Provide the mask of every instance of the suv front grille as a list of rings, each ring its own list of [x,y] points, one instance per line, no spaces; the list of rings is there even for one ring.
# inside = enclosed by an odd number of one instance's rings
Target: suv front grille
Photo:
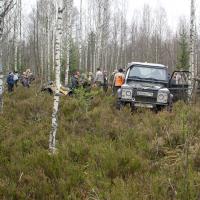
[[[149,103],[156,103],[157,101],[157,99],[156,98],[148,97],[140,96],[136,96],[135,98],[136,102],[140,102]]]
[[[146,103],[156,103],[157,101],[157,91],[154,91],[150,90],[152,91],[146,90],[135,90],[137,89],[133,90],[133,97],[135,98],[136,102],[140,102],[143,103],[141,102]],[[153,93],[153,96],[152,97],[146,96],[138,96],[137,93],[139,91]]]

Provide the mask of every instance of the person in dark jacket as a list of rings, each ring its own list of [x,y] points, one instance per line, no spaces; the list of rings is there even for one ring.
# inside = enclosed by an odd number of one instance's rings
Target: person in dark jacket
[[[80,74],[81,73],[77,72],[72,76],[71,81],[71,85],[72,89],[77,89],[79,86],[79,80]]]
[[[14,74],[11,72],[10,72],[7,78],[8,90],[9,93],[14,91],[14,85],[15,83],[14,78]]]
[[[104,71],[103,74],[104,81],[103,85],[103,89],[106,94],[108,90],[108,80],[107,71]]]

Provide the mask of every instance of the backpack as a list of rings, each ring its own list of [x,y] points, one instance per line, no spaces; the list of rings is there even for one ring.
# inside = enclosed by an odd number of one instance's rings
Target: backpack
[[[16,81],[19,79],[17,74],[14,74],[13,80]]]
[[[9,75],[7,79],[7,83],[11,85],[15,83],[14,82],[13,75]]]

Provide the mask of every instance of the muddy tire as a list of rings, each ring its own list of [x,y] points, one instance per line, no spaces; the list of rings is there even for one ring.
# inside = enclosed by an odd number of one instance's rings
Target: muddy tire
[[[124,104],[118,99],[116,103],[116,109],[118,110],[122,110],[122,109],[124,106]]]

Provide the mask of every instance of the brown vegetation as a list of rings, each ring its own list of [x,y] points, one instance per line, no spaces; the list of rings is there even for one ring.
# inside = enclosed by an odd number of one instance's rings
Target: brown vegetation
[[[146,110],[131,114],[127,107],[122,111],[115,110],[113,98],[97,92],[86,94],[82,91],[77,92],[76,98],[62,98],[59,119],[59,127],[57,141],[58,152],[55,156],[48,155],[48,142],[51,120],[53,98],[49,95],[40,93],[34,88],[25,90],[19,87],[14,94],[6,95],[4,103],[5,107],[4,114],[0,116],[0,199],[80,199],[133,200],[150,199],[154,200],[185,199],[199,199],[200,181],[199,175],[200,167],[200,152],[199,148],[200,134],[200,111],[199,106],[188,106],[181,102],[176,104],[172,113],[164,112],[156,114]]]

